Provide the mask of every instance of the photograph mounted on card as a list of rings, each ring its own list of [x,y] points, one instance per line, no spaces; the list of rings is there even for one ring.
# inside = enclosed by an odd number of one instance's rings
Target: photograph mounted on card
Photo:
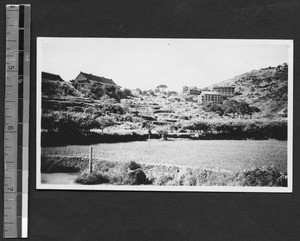
[[[293,40],[188,39],[114,38],[37,38],[37,189],[154,191],[268,192],[292,192],[293,90]]]

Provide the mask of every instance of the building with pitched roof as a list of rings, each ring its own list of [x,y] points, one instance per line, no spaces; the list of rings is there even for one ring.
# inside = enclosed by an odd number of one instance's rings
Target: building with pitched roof
[[[111,79],[106,78],[104,77],[100,77],[92,74],[88,74],[83,72],[80,72],[78,76],[72,81],[70,82],[75,82],[75,80],[79,87],[86,87],[90,85],[91,83],[95,83],[101,85],[112,85],[117,86],[117,84]]]
[[[50,81],[48,80],[53,81],[62,81],[60,82],[65,81],[59,76],[61,75],[58,75],[46,72],[42,72],[42,81]]]

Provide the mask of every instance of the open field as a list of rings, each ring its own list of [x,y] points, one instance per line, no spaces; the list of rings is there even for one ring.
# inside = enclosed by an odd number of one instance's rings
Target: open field
[[[172,141],[150,140],[151,141],[91,145],[93,148],[93,155],[95,159],[112,161],[117,162],[127,162],[134,161],[141,164],[166,165],[172,165],[207,169],[214,170],[237,171],[248,170],[264,166],[272,166],[286,174],[287,168],[287,141],[245,141],[201,140],[197,141],[181,140]],[[71,146],[42,148],[42,155],[53,156],[88,157],[90,146]]]

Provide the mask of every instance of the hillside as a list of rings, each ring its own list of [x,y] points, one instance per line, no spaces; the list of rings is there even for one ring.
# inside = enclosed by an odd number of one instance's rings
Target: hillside
[[[235,86],[236,95],[232,99],[239,101],[245,101],[252,106],[257,107],[261,110],[259,114],[261,118],[262,117],[275,117],[282,114],[286,113],[287,109],[288,91],[288,66],[285,64],[275,67],[271,67],[265,68],[258,70],[254,70],[224,81],[217,84],[214,86]]]
[[[48,96],[49,97],[53,96],[54,97],[81,97],[82,95],[82,93],[74,87],[71,83],[61,80],[62,81],[56,80],[50,80],[43,78],[42,79],[42,96],[44,97]]]
[[[91,108],[98,112],[102,109],[101,112],[105,113],[111,109],[122,109],[122,114],[115,119],[122,120],[125,113],[128,119],[139,118],[138,123],[143,120],[154,121],[157,125],[161,125],[181,122],[183,120],[194,120],[198,118],[207,119],[232,118],[230,115],[220,115],[213,111],[209,111],[202,105],[197,103],[197,96],[175,93],[146,91],[142,93],[125,97],[124,92],[116,88],[106,87],[100,88],[96,86],[91,86],[85,90],[75,88],[71,83],[63,81],[53,81],[43,80],[42,90],[43,100],[43,108],[45,112],[56,111],[85,112],[86,108]],[[232,99],[240,102],[243,101],[249,104],[250,106],[259,108],[259,113],[253,113],[253,118],[275,118],[285,116],[287,110],[288,66],[284,64],[276,67],[269,67],[258,70],[254,70],[216,84],[215,86],[235,86],[235,95]],[[108,102],[109,108],[104,107]]]

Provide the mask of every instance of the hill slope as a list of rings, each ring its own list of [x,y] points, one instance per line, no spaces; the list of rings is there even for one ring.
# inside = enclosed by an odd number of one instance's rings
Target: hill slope
[[[282,114],[286,113],[287,109],[288,93],[288,65],[284,64],[276,67],[265,68],[258,70],[254,70],[235,77],[224,81],[217,84],[214,86],[235,86],[236,95],[232,98],[238,101],[244,100],[249,104],[253,106],[257,107],[261,110],[260,115],[264,117],[275,117]]]

